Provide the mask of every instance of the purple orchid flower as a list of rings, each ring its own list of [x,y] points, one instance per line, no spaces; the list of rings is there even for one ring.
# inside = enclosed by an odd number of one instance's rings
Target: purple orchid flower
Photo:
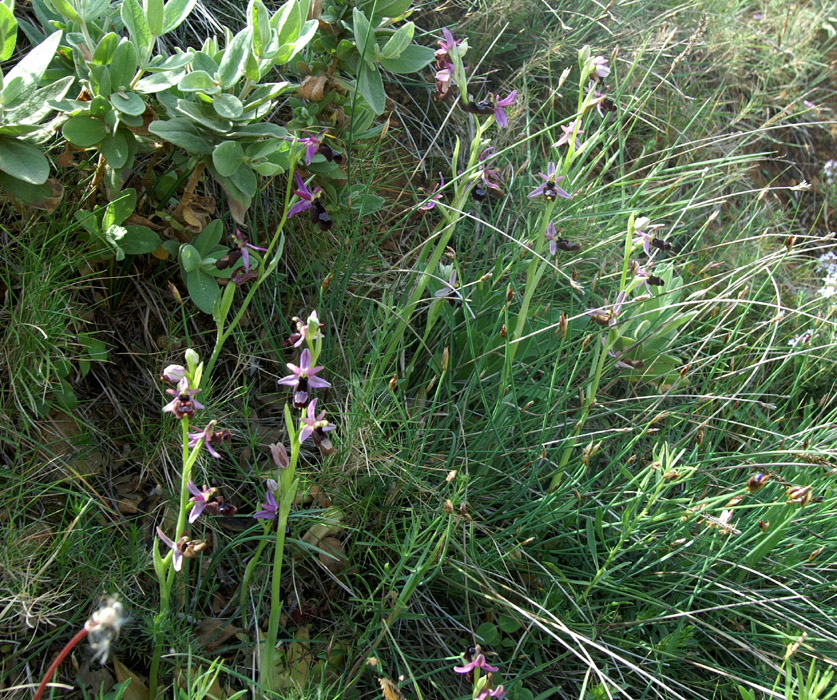
[[[616,325],[618,316],[627,297],[625,290],[621,290],[618,295],[614,304],[610,305],[606,299],[603,307],[594,309],[587,309],[586,314],[596,323],[603,326],[612,326]]]
[[[488,664],[483,653],[478,653],[471,661],[460,667],[458,666],[453,669],[456,673],[463,674],[472,673],[477,668],[484,672],[497,672],[499,669]]]
[[[652,256],[652,242],[655,237],[653,232],[655,229],[662,228],[662,224],[649,225],[651,221],[645,216],[636,218],[634,225],[634,237],[633,241],[634,245],[642,244],[643,249],[647,256]]]
[[[325,128],[316,136],[312,136],[309,132],[305,132],[305,137],[296,139],[297,143],[305,145],[304,161],[306,165],[310,165],[315,155],[320,154],[324,156],[327,161],[340,163],[344,160],[342,154],[323,143],[326,132]]]
[[[231,235],[234,243],[240,250],[245,272],[250,272],[250,251],[267,252],[267,249],[255,246],[247,241],[241,231],[237,228],[234,234]]]
[[[323,190],[321,187],[317,187],[312,191],[308,190],[304,182],[298,173],[295,173],[295,177],[297,188],[293,193],[300,197],[300,201],[293,205],[288,212],[287,218],[290,218],[303,211],[309,210],[311,222],[317,224],[322,231],[327,231],[332,227],[333,223],[321,201]]]
[[[319,446],[320,442],[325,440],[324,433],[334,429],[336,426],[328,422],[325,418],[326,412],[322,411],[318,416],[316,413],[316,407],[317,399],[313,399],[307,406],[306,417],[302,417],[302,422],[306,425],[299,431],[299,440],[301,444],[309,437],[313,436],[314,443]]]
[[[266,499],[267,502],[262,504],[262,510],[255,513],[252,517],[258,519],[275,520],[278,516],[279,506],[271,490],[267,490]]]
[[[611,73],[611,68],[608,66],[609,60],[602,56],[596,56],[590,60],[594,67],[593,73],[599,80],[606,77]]]
[[[581,144],[577,135],[585,132],[579,128],[581,125],[580,121],[575,120],[566,125],[561,125],[560,127],[564,133],[552,147],[557,148],[564,144],[568,144],[572,142],[574,148],[579,149]]]
[[[188,447],[193,448],[199,445],[202,439],[208,451],[216,459],[221,456],[214,448],[230,438],[231,434],[229,430],[216,430],[217,421],[213,420],[201,431],[188,433]]]
[[[443,287],[435,292],[434,296],[438,298],[446,299],[452,296],[455,298],[458,297],[458,293],[456,289],[457,283],[457,271],[452,265],[447,283],[443,281]]]
[[[442,101],[446,99],[450,92],[451,84],[454,68],[453,64],[447,63],[444,68],[437,71],[435,75],[435,81],[436,81],[434,97],[434,101]]]
[[[182,568],[183,556],[183,548],[189,539],[184,534],[176,543],[166,536],[164,532],[157,526],[156,531],[158,536],[173,552],[173,557],[172,561],[175,571],[179,572]]]
[[[437,72],[435,76],[436,84],[435,88],[434,100],[439,101],[446,99],[449,95],[456,68],[449,54],[460,41],[454,39],[453,34],[446,28],[442,28],[444,39],[438,41],[440,48],[436,50],[435,55]]]
[[[513,90],[506,98],[496,100],[494,110],[495,122],[501,127],[505,128],[508,123],[507,117],[504,108],[512,105],[517,95],[517,91]]]
[[[172,412],[176,418],[181,419],[185,417],[193,418],[195,413],[196,409],[204,409],[203,405],[193,398],[201,389],[189,389],[189,383],[188,378],[184,377],[179,380],[178,389],[167,389],[166,392],[175,398],[162,408],[163,412]]]
[[[507,692],[502,684],[493,689],[485,688],[476,696],[475,700],[486,700],[489,698],[495,698],[499,700],[507,695]]]
[[[664,286],[664,281],[661,277],[651,274],[648,270],[641,267],[637,261],[633,261],[631,267],[632,273],[639,279],[643,280],[646,290],[648,294],[653,294],[651,286]],[[654,263],[650,260],[648,263],[649,266]]]
[[[479,162],[483,164],[480,173],[480,178],[483,187],[502,193],[502,189],[500,185],[502,178],[499,172],[494,168],[489,166],[485,161],[492,156],[495,150],[494,147],[487,147],[480,153]]]
[[[556,177],[556,163],[549,162],[547,165],[547,170],[546,174],[539,172],[538,177],[542,178],[545,182],[529,193],[528,197],[533,198],[539,196],[543,196],[546,200],[550,201],[554,200],[557,196],[568,199],[572,199],[572,195],[556,184],[563,180],[565,176],[560,176]]]
[[[309,396],[309,389],[326,388],[331,387],[330,383],[324,379],[314,376],[322,370],[323,366],[310,367],[311,355],[310,351],[307,347],[301,354],[299,367],[292,363],[287,363],[287,368],[293,373],[277,381],[279,384],[294,387],[294,407],[303,408],[308,404]]]
[[[437,59],[447,59],[449,52],[462,40],[455,40],[452,34],[448,28],[442,27],[443,39],[438,41],[440,48],[436,50],[435,55]]]
[[[618,352],[611,348],[608,351],[608,355],[616,360],[614,367],[621,369],[629,369],[631,370],[640,369],[644,366],[644,362],[641,360],[631,360],[625,356],[625,352]],[[606,346],[606,337],[602,334],[601,341],[603,346]]]
[[[323,191],[321,187],[316,187],[313,192],[308,189],[298,172],[294,173],[297,188],[294,192],[301,200],[292,206],[288,212],[287,218],[291,218],[297,214],[310,209],[315,198]]]
[[[557,254],[557,241],[558,239],[557,230],[553,222],[549,222],[545,234],[546,239],[549,241],[549,248],[550,254],[555,255]]]
[[[191,478],[187,480],[187,488],[193,495],[189,500],[195,504],[191,510],[189,516],[189,524],[194,523],[203,512],[209,502],[216,492],[216,488],[204,485],[202,490],[199,490]]]
[[[429,211],[435,207],[437,202],[441,200],[443,195],[437,191],[445,185],[442,173],[439,173],[440,179],[440,183],[437,183],[431,190],[429,199],[418,207],[419,210]]]
[[[306,136],[302,138],[297,138],[297,143],[305,145],[305,150],[304,161],[306,165],[310,165],[319,148],[320,142],[319,138],[305,131]]]
[[[584,112],[592,106],[595,106],[600,117],[604,117],[603,104],[607,98],[605,94],[597,90],[597,83],[591,80],[588,84],[587,88],[588,92],[584,103],[583,110]]]
[[[297,347],[301,346],[306,340],[315,341],[320,337],[321,331],[326,325],[319,321],[317,311],[313,310],[304,323],[299,317],[293,317],[292,320],[296,327],[296,332],[291,334],[283,343],[284,347],[292,346]],[[313,332],[311,329],[313,323]]]

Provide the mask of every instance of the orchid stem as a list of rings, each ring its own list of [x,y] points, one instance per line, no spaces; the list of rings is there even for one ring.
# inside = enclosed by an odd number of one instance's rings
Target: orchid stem
[[[426,262],[423,274],[420,274],[412,293],[404,307],[401,317],[395,330],[392,334],[383,354],[385,358],[391,356],[400,342],[416,308],[421,300],[427,285],[439,263],[462,215],[462,209],[471,189],[465,185],[457,193],[449,210],[452,214],[444,213],[444,221],[436,228],[439,238],[432,253],[427,258],[430,248],[429,244],[435,237],[435,233],[425,243],[419,256],[419,264]],[[477,165],[479,158],[479,147],[483,133],[488,122],[481,124],[477,121],[476,133],[469,147],[469,160],[465,169],[466,173]],[[387,370],[382,363],[383,371]]]
[[[556,469],[551,480],[549,488],[550,492],[558,487],[571,454],[575,446],[575,440],[580,433],[595,402],[596,395],[603,371],[608,348],[596,343],[595,355],[593,361],[594,369],[592,378],[588,386],[581,414],[577,422],[567,445],[564,449]]]
[[[295,498],[299,480],[295,478],[295,470],[301,447],[297,434],[292,437],[289,465],[280,472],[280,506],[277,521],[277,527],[271,583],[271,605],[267,631],[263,653],[261,660],[261,671],[262,685],[269,687],[282,606],[281,591],[281,580],[284,552],[285,536],[289,514]]]

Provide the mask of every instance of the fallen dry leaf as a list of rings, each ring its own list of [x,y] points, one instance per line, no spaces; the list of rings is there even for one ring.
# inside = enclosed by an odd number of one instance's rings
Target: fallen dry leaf
[[[345,517],[343,511],[334,506],[322,512],[320,516],[321,520],[310,527],[308,531],[303,535],[302,540],[309,545],[318,546],[321,541],[328,537],[332,537],[341,533],[344,528],[342,524]]]
[[[232,637],[242,632],[242,629],[219,618],[206,618],[198,624],[197,639],[210,651],[214,651]]]
[[[336,574],[342,571],[346,566],[348,562],[343,544],[340,540],[334,537],[326,537],[321,541],[320,546],[319,560],[331,573]]]
[[[298,90],[300,97],[317,102],[322,100],[327,79],[326,75],[319,75],[315,76],[311,75],[306,77],[303,81]]]
[[[123,696],[123,700],[149,700],[150,691],[141,677],[124,666],[117,658],[113,659],[114,672],[119,683],[129,679],[131,680]]]

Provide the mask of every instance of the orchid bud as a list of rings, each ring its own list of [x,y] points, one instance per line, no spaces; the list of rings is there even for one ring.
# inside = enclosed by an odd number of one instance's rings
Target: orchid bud
[[[194,372],[196,368],[200,361],[200,358],[196,351],[190,348],[185,351],[185,358],[190,372]]]
[[[273,462],[281,470],[287,468],[289,465],[289,457],[284,445],[280,443],[270,444],[269,448]]]
[[[173,383],[177,383],[185,377],[186,369],[182,366],[173,364],[166,367],[162,372],[161,379]]]

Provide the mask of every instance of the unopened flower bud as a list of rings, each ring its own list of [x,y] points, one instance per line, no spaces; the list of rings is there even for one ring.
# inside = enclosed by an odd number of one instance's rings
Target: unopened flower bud
[[[442,359],[441,363],[443,372],[447,372],[449,363],[449,349],[447,345],[443,351],[442,355]]]
[[[287,468],[289,465],[289,456],[283,444],[279,443],[269,444],[269,448],[273,462],[281,470]]]
[[[166,367],[162,372],[161,379],[173,383],[178,383],[185,376],[186,370],[183,366],[173,364]]]
[[[185,351],[185,358],[190,371],[194,371],[194,370],[198,365],[200,361],[200,357],[194,349],[190,348]]]
[[[280,487],[277,481],[269,477],[266,482],[266,486],[269,492],[273,494],[277,493],[279,491]]]
[[[398,377],[395,373],[391,378],[388,385],[389,390],[394,392],[397,387],[397,381]]]
[[[168,285],[169,292],[171,293],[177,303],[181,305],[183,304],[182,296],[176,286],[171,282],[169,282]]]
[[[317,311],[313,310],[306,319],[307,331],[307,338],[312,341],[319,339],[321,336],[321,329],[322,325],[319,320]]]
[[[566,313],[562,311],[559,321],[559,330],[562,336],[562,338],[566,338],[568,329],[568,319]]]

